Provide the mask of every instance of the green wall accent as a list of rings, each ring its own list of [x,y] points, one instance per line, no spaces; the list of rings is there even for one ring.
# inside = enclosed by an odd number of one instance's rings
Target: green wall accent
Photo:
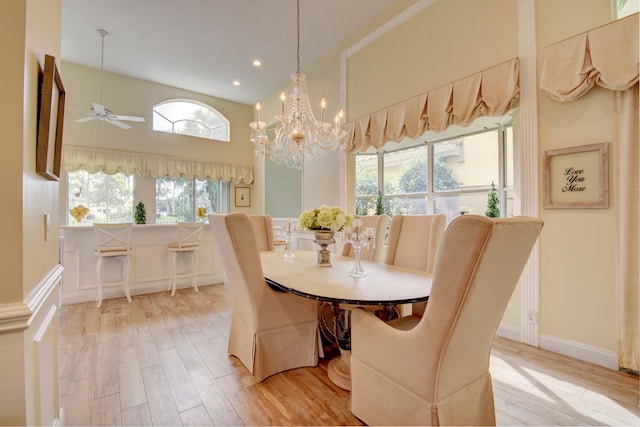
[[[294,168],[290,168],[272,161],[267,157],[265,160],[265,213],[270,215],[274,218],[293,217],[298,217],[301,212],[302,200],[302,171]]]

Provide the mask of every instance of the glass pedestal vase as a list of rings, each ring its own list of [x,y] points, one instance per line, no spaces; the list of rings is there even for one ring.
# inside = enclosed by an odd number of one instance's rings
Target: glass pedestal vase
[[[324,230],[314,230],[315,237],[314,242],[320,246],[320,248],[318,251],[318,255],[316,264],[320,267],[331,267],[332,265],[330,261],[330,253],[331,253],[328,249],[328,245],[335,243],[334,235],[334,231]]]

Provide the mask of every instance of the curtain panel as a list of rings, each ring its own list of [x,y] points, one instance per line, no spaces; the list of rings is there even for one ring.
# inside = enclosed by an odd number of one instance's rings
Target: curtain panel
[[[210,179],[215,181],[232,182],[236,184],[251,184],[254,179],[252,166],[244,166],[213,163],[189,159],[173,158],[142,153],[101,150],[79,147],[63,146],[62,168],[68,171],[85,170],[90,173],[102,172],[109,175],[121,172],[128,176],[135,174],[139,176],[150,176],[156,178],[162,178],[168,176],[174,179],[180,178],[189,179],[196,178],[200,180]]]
[[[546,47],[540,83],[540,87],[553,99],[560,101],[571,101],[579,98],[597,85],[612,90],[613,101],[614,141],[616,156],[614,160],[616,175],[615,199],[618,205],[617,232],[618,239],[616,284],[617,298],[617,352],[619,367],[640,372],[640,337],[638,327],[640,323],[640,191],[639,164],[640,160],[639,123],[639,14],[630,16]]]
[[[404,137],[416,138],[428,131],[443,131],[452,124],[467,126],[480,116],[500,116],[506,114],[519,98],[519,60],[516,58],[446,85],[421,94],[399,103],[347,123],[346,152],[364,151],[370,147],[379,148],[389,141],[398,141]]]

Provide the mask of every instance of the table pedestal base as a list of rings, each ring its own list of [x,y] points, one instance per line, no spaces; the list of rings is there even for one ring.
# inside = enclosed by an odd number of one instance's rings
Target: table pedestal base
[[[350,391],[351,387],[350,360],[350,355],[351,351],[340,349],[340,355],[330,361],[327,368],[328,377],[334,384],[343,389]]]

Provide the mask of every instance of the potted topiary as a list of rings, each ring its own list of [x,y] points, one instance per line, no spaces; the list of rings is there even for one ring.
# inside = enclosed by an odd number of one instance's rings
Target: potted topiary
[[[493,181],[491,185],[491,190],[488,194],[487,210],[485,213],[486,216],[490,218],[500,218],[500,203],[494,183]]]
[[[136,205],[134,219],[136,224],[146,224],[146,211],[145,206],[143,202],[140,202]]]

